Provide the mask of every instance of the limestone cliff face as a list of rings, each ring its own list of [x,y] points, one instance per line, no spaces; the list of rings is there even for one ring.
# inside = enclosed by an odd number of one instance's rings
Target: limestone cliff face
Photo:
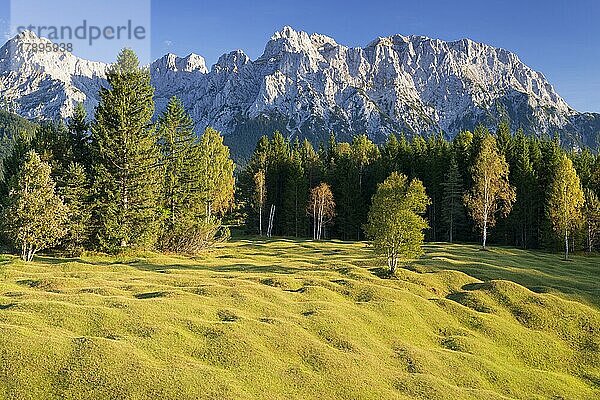
[[[225,54],[208,70],[202,57],[194,54],[181,58],[169,53],[149,66],[155,91],[157,111],[161,111],[171,95],[180,97],[201,130],[208,125],[234,137],[263,134],[277,128],[288,134],[312,138],[323,137],[333,130],[342,137],[365,132],[378,142],[394,131],[410,134],[443,132],[450,137],[464,129],[472,129],[480,123],[493,127],[504,118],[508,118],[515,129],[520,127],[530,134],[561,133],[567,145],[598,147],[599,114],[581,114],[570,107],[556,92],[542,74],[531,69],[511,52],[466,39],[450,42],[419,36],[397,35],[376,39],[364,48],[349,48],[326,36],[301,32],[286,27],[273,35],[260,58],[252,60],[240,50]],[[19,114],[31,118],[52,118],[69,116],[75,102],[82,100],[91,113],[97,102],[97,93],[100,86],[105,84],[106,64],[82,60],[69,53],[26,53],[18,43],[26,40],[46,41],[24,32],[0,48],[0,94]]]

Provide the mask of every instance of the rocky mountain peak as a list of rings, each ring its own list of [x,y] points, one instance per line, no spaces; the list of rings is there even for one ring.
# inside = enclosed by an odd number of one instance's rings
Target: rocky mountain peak
[[[242,67],[250,62],[250,58],[241,50],[239,49],[223,55],[219,58],[217,62],[212,68],[212,72],[219,73],[227,72],[228,73],[234,72],[238,72]]]
[[[151,69],[159,73],[167,71],[178,72],[191,72],[208,73],[204,58],[196,54],[192,53],[185,57],[179,57],[172,53],[168,53],[151,64]]]
[[[444,132],[448,137],[482,123],[493,129],[502,119],[510,119],[513,129],[522,128],[530,134],[559,133],[576,145],[586,144],[597,148],[600,141],[600,115],[591,113],[581,114],[569,107],[542,74],[528,67],[512,52],[470,40],[445,41],[424,36],[404,36],[399,34],[376,39],[363,48],[343,46],[328,36],[297,31],[287,25],[271,37],[262,56],[252,61],[241,49],[226,53],[208,71],[203,58],[195,53],[182,58],[170,53],[150,64],[157,112],[161,112],[170,97],[175,95],[181,98],[200,130],[209,125],[223,132],[234,147],[246,143],[253,144],[258,136],[276,130],[317,140],[323,139],[333,130],[342,139],[358,133],[367,133],[373,140],[380,141],[391,133],[426,134]],[[105,83],[106,64],[82,60],[67,52],[11,52],[11,46],[24,40],[47,40],[25,31],[0,48],[0,96],[15,102],[17,112],[31,118],[52,118],[69,116],[75,102],[83,101],[91,114],[97,102],[98,91]],[[251,149],[233,150],[239,154]]]

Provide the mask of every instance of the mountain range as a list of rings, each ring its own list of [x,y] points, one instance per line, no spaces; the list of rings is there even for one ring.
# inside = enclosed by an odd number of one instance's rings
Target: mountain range
[[[149,65],[153,85],[157,112],[162,111],[171,96],[179,96],[200,130],[209,125],[222,132],[237,156],[249,154],[258,136],[279,130],[290,137],[299,136],[318,141],[333,133],[345,140],[358,133],[367,133],[375,142],[382,142],[390,133],[421,134],[427,135],[442,132],[448,137],[482,124],[494,129],[503,118],[509,120],[513,129],[521,128],[532,135],[559,134],[565,146],[575,148],[586,146],[598,149],[600,141],[600,114],[578,112],[566,103],[542,74],[528,67],[512,52],[470,40],[444,41],[423,36],[395,36],[377,38],[363,48],[343,46],[328,36],[306,33],[285,27],[269,40],[262,55],[253,61],[241,49],[222,55],[209,71],[202,56],[194,54],[183,57],[167,54]],[[68,52],[30,52],[24,43],[46,44],[51,42],[30,32],[23,32],[8,41],[0,50],[0,97],[3,106],[29,119],[52,119],[69,117],[76,102],[83,102],[91,116],[98,102],[98,90],[104,85],[108,64],[81,59]]]

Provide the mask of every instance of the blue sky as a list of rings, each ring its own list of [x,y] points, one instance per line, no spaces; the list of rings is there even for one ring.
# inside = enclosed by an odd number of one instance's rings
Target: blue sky
[[[169,51],[182,56],[194,52],[205,57],[209,68],[221,54],[240,48],[252,58],[259,57],[271,35],[285,25],[309,32],[317,32],[334,37],[338,43],[350,46],[364,46],[376,37],[394,34],[420,34],[447,40],[453,40],[466,37],[513,51],[529,66],[544,73],[560,94],[577,110],[600,112],[600,41],[600,2],[590,0],[552,1],[525,0],[407,1],[357,0],[335,1],[255,1],[151,0],[151,58],[157,58]],[[9,0],[0,0],[0,19],[7,21]],[[63,4],[70,0],[58,0]]]

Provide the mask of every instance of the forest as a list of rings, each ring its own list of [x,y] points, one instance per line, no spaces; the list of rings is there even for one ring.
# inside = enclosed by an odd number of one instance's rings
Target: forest
[[[350,143],[337,141],[334,131],[326,142],[316,144],[277,132],[261,137],[247,162],[236,166],[220,133],[209,127],[200,135],[181,101],[174,97],[156,120],[150,77],[131,50],[124,50],[108,74],[109,87],[100,90],[100,103],[91,119],[80,103],[67,121],[31,123],[5,112],[1,113],[2,143],[0,192],[3,216],[2,242],[28,260],[42,250],[58,250],[75,255],[87,250],[118,253],[130,248],[192,254],[229,238],[231,227],[251,235],[358,241],[375,238],[376,226],[386,218],[386,208],[381,208],[377,217],[370,215],[379,188],[395,184],[387,199],[379,195],[381,205],[400,192],[405,193],[386,206],[390,210],[407,198],[421,192],[418,206],[413,203],[411,212],[424,218],[422,222],[411,214],[398,217],[405,227],[418,226],[417,244],[422,232],[426,241],[475,242],[532,249],[565,250],[565,258],[572,251],[594,251],[598,245],[600,225],[600,157],[587,149],[563,149],[558,137],[530,135],[522,130],[511,132],[507,120],[491,131],[481,125],[450,140],[442,134],[430,136],[391,134],[383,144],[375,144],[365,135],[356,135]]]
[[[506,121],[493,132],[480,125],[471,132],[465,130],[450,141],[441,134],[427,138],[420,136],[390,135],[385,144],[376,145],[364,135],[357,135],[350,143],[337,141],[333,132],[327,143],[320,143],[316,149],[308,140],[289,140],[277,131],[272,137],[262,136],[248,163],[239,174],[238,183],[239,202],[246,217],[246,228],[249,233],[259,233],[261,208],[264,219],[268,218],[272,205],[275,211],[273,219],[273,235],[312,237],[312,216],[310,210],[311,189],[323,182],[330,187],[335,205],[325,227],[324,237],[352,240],[365,240],[364,226],[372,199],[378,184],[394,171],[421,180],[431,201],[425,214],[430,227],[425,232],[427,241],[476,242],[481,240],[481,230],[466,206],[465,194],[474,188],[475,182],[491,161],[477,164],[485,138],[490,138],[494,154],[503,162],[510,188],[514,193],[509,209],[500,215],[489,234],[490,243],[533,249],[557,249],[563,247],[564,237],[561,231],[557,233],[552,211],[557,201],[552,191],[555,184],[564,179],[569,168],[575,174],[576,210],[569,232],[569,245],[572,250],[593,251],[598,239],[600,176],[600,158],[587,149],[568,151],[562,148],[558,138],[530,136],[521,130],[512,133]],[[264,183],[256,180],[257,174],[264,177]],[[566,157],[570,165],[562,162]]]

